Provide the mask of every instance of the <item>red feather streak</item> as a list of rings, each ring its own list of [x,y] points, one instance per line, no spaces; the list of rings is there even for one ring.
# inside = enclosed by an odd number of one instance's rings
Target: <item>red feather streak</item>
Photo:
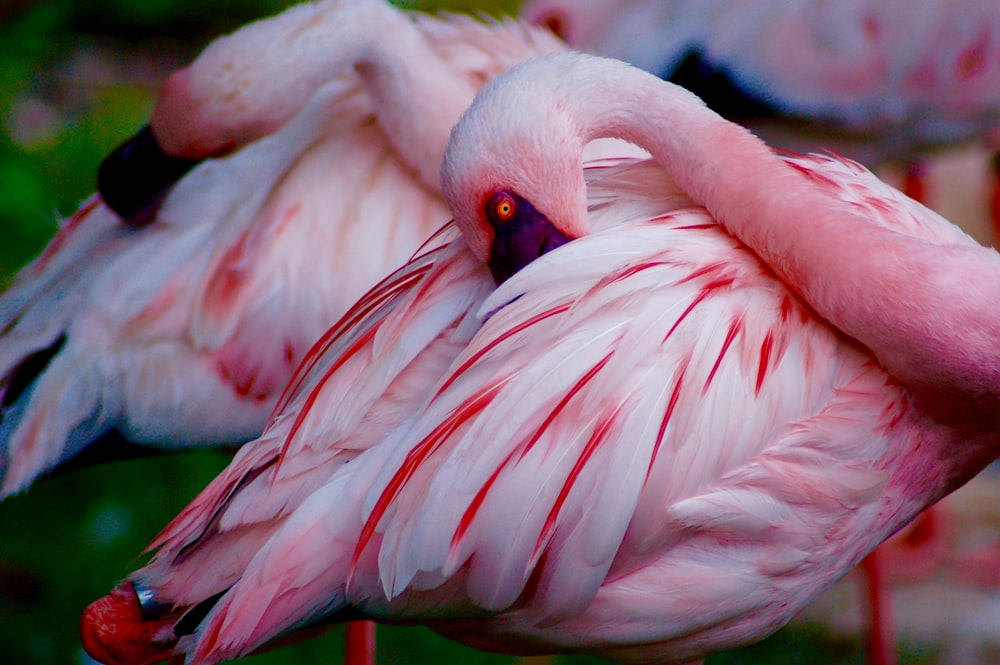
[[[406,484],[431,454],[435,452],[446,439],[472,417],[484,409],[498,393],[504,382],[500,380],[487,387],[466,401],[409,452],[403,462],[379,497],[371,513],[363,527],[353,554],[348,579],[349,583],[361,554],[372,538],[378,524],[391,504],[398,496]]]
[[[593,290],[596,290],[609,284],[621,281],[629,278],[645,270],[671,264],[666,260],[652,260],[629,266],[603,279]]]
[[[375,334],[378,330],[378,326],[373,326],[359,337],[337,360],[324,374],[322,378],[312,390],[298,413],[282,446],[273,478],[277,478],[278,472],[287,452],[299,429],[310,412],[316,400],[329,379],[351,358],[370,343]]]
[[[706,394],[720,366],[723,359],[735,338],[742,327],[742,315],[732,322],[725,338],[719,354],[707,378],[702,390],[702,396]]]
[[[426,264],[390,282],[382,284],[370,291],[357,302],[341,317],[340,321],[329,329],[310,349],[294,373],[272,413],[270,421],[286,408],[293,395],[299,391],[302,382],[315,366],[318,361],[327,351],[329,347],[373,311],[400,293],[406,291],[432,267]]]
[[[76,212],[64,223],[55,236],[36,261],[33,269],[34,275],[39,275],[73,232],[78,228],[84,219],[100,205],[103,201],[100,195],[94,195],[80,206]]]
[[[701,291],[681,314],[668,331],[661,343],[666,342],[684,320],[693,310],[700,303],[714,290],[729,285],[733,283],[733,278],[721,278],[702,287]],[[692,276],[689,276],[677,283],[683,283],[690,280]]]
[[[560,491],[543,525],[528,565],[529,569],[535,566],[544,547],[551,537],[557,525],[557,519],[563,505],[584,467],[601,444],[608,440],[608,433],[623,405],[619,404],[609,416],[603,419],[599,426],[595,429],[569,474]]]
[[[472,355],[458,368],[449,377],[435,395],[435,400],[446,390],[465,372],[485,355],[511,337],[536,324],[550,317],[566,311],[572,306],[569,302],[554,307],[542,312],[507,330],[501,335],[491,341],[481,349]]]
[[[449,554],[449,565],[454,564],[453,558],[457,555],[458,548],[469,528],[490,489],[498,477],[501,471],[509,465],[515,455],[520,451],[518,462],[522,461],[527,453],[533,448],[543,433],[572,399],[606,364],[610,359],[612,354],[608,354],[575,383],[573,387],[563,396],[559,402],[549,413],[541,425],[536,429],[531,438],[517,448],[511,451],[491,475],[477,493],[462,517],[450,543]]]
[[[803,164],[792,161],[785,162],[794,169],[805,175],[811,179],[835,189],[839,189],[841,185],[835,180],[829,176],[817,170],[810,168]]]
[[[689,360],[683,363],[678,372],[676,380],[662,420],[650,459],[649,467],[646,476],[647,481],[651,472],[663,440],[665,436],[665,433],[679,399],[684,377],[688,364]]]
[[[764,339],[761,346],[760,357],[755,389],[755,394],[759,395],[766,375],[769,368],[770,360],[774,345],[774,337],[773,330],[769,330]]]

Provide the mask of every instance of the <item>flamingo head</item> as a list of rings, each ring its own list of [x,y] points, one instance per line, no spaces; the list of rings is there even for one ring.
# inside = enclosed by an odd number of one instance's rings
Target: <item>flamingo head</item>
[[[540,255],[588,233],[586,192],[582,164],[583,141],[576,125],[558,102],[550,103],[559,86],[546,84],[552,80],[551,69],[531,66],[533,61],[520,65],[485,86],[453,129],[440,174],[442,189],[466,241],[473,253],[489,266],[498,284]]]

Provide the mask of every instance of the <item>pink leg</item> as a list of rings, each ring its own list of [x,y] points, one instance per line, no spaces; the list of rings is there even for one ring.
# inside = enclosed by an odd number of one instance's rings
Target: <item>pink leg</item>
[[[927,168],[922,162],[912,162],[907,166],[902,185],[902,192],[916,201],[927,204]]]
[[[953,543],[947,517],[947,505],[938,504],[929,508],[918,516],[910,525],[884,543],[862,562],[862,570],[868,583],[869,611],[869,647],[872,665],[892,665],[897,661],[890,587],[890,580],[916,582],[927,579],[938,572],[947,559]]]
[[[869,624],[868,647],[870,655],[870,665],[893,665],[897,662],[895,637],[891,603],[891,597],[887,591],[885,576],[880,550],[876,549],[863,560],[861,565],[867,579],[869,606]]]
[[[991,160],[992,178],[993,186],[990,195],[990,207],[993,226],[994,242],[1000,240],[1000,151],[992,156]]]
[[[946,561],[953,545],[953,540],[947,517],[948,509],[947,504],[941,503],[929,508],[917,516],[910,525],[890,539],[879,548],[883,567],[888,569],[888,576],[892,581],[919,582],[927,579],[934,575]]]
[[[346,624],[344,665],[375,665],[375,623],[371,621],[357,621]]]

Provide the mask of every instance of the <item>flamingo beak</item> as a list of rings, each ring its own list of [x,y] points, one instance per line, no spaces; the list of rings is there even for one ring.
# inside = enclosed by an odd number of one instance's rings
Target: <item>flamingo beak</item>
[[[572,240],[553,225],[549,219],[522,197],[511,193],[517,204],[514,216],[500,223],[495,220],[489,220],[494,233],[487,264],[498,286],[519,270],[542,255]]]
[[[163,625],[168,625],[170,621],[148,622],[143,618],[140,599],[130,583],[124,583],[102,598],[92,603],[84,610],[80,625],[82,642],[85,650],[93,659],[106,665],[150,665],[169,659],[173,653],[172,645],[156,643],[154,636]]]
[[[172,157],[166,154],[158,144],[148,124],[106,157],[99,167],[97,187],[105,203],[129,225],[141,227],[152,221],[173,184],[186,174],[199,161]]]

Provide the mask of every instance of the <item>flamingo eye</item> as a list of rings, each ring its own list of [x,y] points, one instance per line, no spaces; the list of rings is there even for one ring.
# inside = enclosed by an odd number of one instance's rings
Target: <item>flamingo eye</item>
[[[506,222],[513,218],[517,212],[517,202],[511,194],[505,191],[500,191],[493,195],[486,204],[485,211],[488,219],[495,223],[501,223]]]

